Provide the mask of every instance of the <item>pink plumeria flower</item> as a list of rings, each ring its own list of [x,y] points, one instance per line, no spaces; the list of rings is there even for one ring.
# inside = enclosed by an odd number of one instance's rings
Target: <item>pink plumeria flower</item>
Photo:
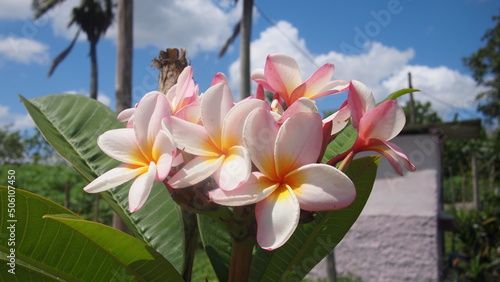
[[[283,245],[290,237],[298,225],[301,209],[309,211],[319,211],[340,209],[350,205],[355,198],[356,192],[353,182],[343,173],[330,165],[316,163],[321,149],[322,137],[322,123],[320,115],[316,113],[297,113],[286,120],[280,127],[269,111],[263,108],[258,108],[250,113],[244,127],[244,143],[250,152],[251,159],[259,171],[252,173],[247,181],[232,191],[217,189],[210,191],[210,196],[213,201],[219,204],[229,206],[240,206],[256,204],[255,209],[257,225],[257,242],[263,249],[272,250]]]
[[[200,108],[198,92],[199,92],[199,87],[194,83],[193,76],[193,70],[191,66],[186,66],[179,76],[176,84],[171,87],[165,95],[171,107],[173,115],[185,120],[195,123],[198,123],[200,118]]]
[[[173,85],[165,95],[170,106],[171,110],[170,114],[189,121],[191,122],[198,123],[200,118],[200,113],[198,97],[199,90],[198,85],[195,84],[193,78],[193,70],[191,66],[187,66],[180,74],[175,85]],[[135,111],[139,103],[133,108],[126,109],[118,114],[118,121],[127,122],[127,127],[133,127],[133,119]],[[156,91],[151,91],[144,96],[163,94],[163,93]]]
[[[345,91],[348,87],[348,82],[339,80],[330,81],[334,72],[334,64],[328,63],[319,68],[313,75],[304,82],[302,82],[302,78],[300,70],[296,61],[292,57],[282,54],[272,54],[267,57],[265,69],[256,69],[251,76],[253,80],[269,91],[280,96],[283,99],[287,106],[291,106],[297,100],[302,97],[313,99]]]
[[[360,82],[355,80],[351,82],[348,97],[348,104],[351,110],[351,121],[354,127],[358,132],[357,138],[352,148],[348,151],[332,159],[329,163],[333,164],[341,160],[349,153],[357,153],[363,151],[374,151],[383,155],[389,162],[393,168],[398,174],[403,175],[402,164],[410,171],[415,170],[415,166],[410,162],[403,150],[393,143],[387,142],[399,134],[405,125],[406,119],[404,112],[395,100],[388,100],[382,103],[377,106],[370,89]]]
[[[111,157],[125,163],[103,174],[86,186],[84,190],[91,193],[98,193],[115,187],[135,178],[130,188],[128,198],[130,212],[136,211],[142,207],[150,192],[155,181],[162,182],[170,172],[172,162],[176,149],[173,138],[168,131],[161,130],[162,119],[171,114],[170,106],[162,93],[146,95],[141,101],[134,114],[133,128],[126,128],[111,130],[104,133],[98,138],[97,142],[102,151]]]
[[[248,114],[257,107],[264,107],[268,104],[264,101],[256,99],[244,100],[235,105],[232,94],[227,84],[222,82],[210,87],[201,97],[201,119],[203,125],[191,123],[176,117],[166,118],[165,127],[170,128],[179,149],[195,156],[192,160],[185,164],[168,182],[172,188],[182,188],[191,186],[213,175],[215,181],[222,189],[231,190],[235,188],[241,183],[246,181],[251,171],[251,162],[247,149],[243,147],[241,138],[244,122]]]

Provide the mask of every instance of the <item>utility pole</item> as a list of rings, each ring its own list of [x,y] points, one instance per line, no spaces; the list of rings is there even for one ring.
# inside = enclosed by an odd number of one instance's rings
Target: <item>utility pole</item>
[[[415,105],[414,103],[413,92],[410,92],[410,124],[413,125],[416,123]],[[409,88],[412,89],[412,79],[411,72],[408,72],[408,76]]]
[[[241,76],[240,89],[240,94],[241,100],[245,99],[246,97],[250,96],[250,47],[252,24],[252,12],[253,8],[254,0],[244,0],[243,2],[242,17],[240,27],[240,34],[241,38],[240,45],[240,72]]]

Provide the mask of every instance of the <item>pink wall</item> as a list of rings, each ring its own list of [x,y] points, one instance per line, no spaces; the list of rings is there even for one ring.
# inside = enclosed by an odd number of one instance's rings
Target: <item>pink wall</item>
[[[335,250],[335,258],[337,271],[343,276],[352,275],[360,278],[364,281],[439,281],[440,260],[438,228],[438,213],[440,209],[441,179],[441,160],[440,145],[437,138],[429,134],[400,135],[393,141],[405,151],[417,168],[415,172],[406,172],[404,178],[396,174],[385,159],[381,160],[375,184],[371,195],[360,217]],[[309,274],[308,279],[319,279],[327,277],[325,259]]]

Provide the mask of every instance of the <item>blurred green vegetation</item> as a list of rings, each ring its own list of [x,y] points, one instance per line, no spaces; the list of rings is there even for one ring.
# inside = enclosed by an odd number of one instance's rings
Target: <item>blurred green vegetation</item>
[[[84,192],[83,187],[89,182],[72,167],[67,162],[60,158],[43,138],[39,132],[23,132],[11,130],[9,126],[0,128],[0,185],[6,186],[8,185],[40,195],[68,208],[85,219],[97,221],[106,224],[111,224],[112,211],[105,201],[98,196]],[[9,170],[15,170],[15,182],[8,182],[8,174]]]

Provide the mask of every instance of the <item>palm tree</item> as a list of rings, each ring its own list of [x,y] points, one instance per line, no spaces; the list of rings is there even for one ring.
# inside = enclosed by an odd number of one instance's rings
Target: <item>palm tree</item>
[[[116,107],[116,111],[120,112],[132,106],[132,70],[133,48],[133,0],[118,0],[117,24],[118,28],[117,49],[116,80],[115,87]]]
[[[73,47],[78,37],[80,31],[85,32],[90,46],[90,50],[89,55],[91,62],[90,95],[91,98],[97,99],[98,87],[97,54],[96,48],[99,40],[105,33],[110,26],[113,20],[113,5],[111,0],[81,0],[80,5],[73,8],[72,13],[72,18],[68,24],[68,28],[75,23],[79,28],[74,38],[68,47],[59,54],[54,60],[48,74],[49,78],[52,75],[55,69],[64,59],[69,53]],[[34,12],[34,18],[37,19],[41,17],[56,6],[65,0],[33,0],[32,5]]]
[[[133,0],[118,0],[117,24],[118,26],[117,51],[116,76],[115,88],[116,106],[116,110],[118,113],[128,108],[132,107],[132,70],[133,48]],[[113,212],[112,225],[113,227],[122,231],[127,231],[125,224],[117,214]]]
[[[74,24],[78,25],[78,30],[69,46],[60,53],[53,61],[48,74],[49,78],[58,66],[71,51],[82,29],[85,33],[90,44],[90,50],[89,55],[91,62],[90,97],[97,100],[98,86],[97,53],[96,49],[98,41],[105,33],[111,24],[114,16],[112,10],[113,6],[111,0],[96,1],[92,0],[81,0],[80,5],[73,8],[72,13],[72,17],[68,24],[68,28]],[[32,4],[32,8],[34,12],[34,20],[38,19],[59,4],[65,0],[33,0]],[[100,196],[96,193],[94,207],[95,207],[94,220],[98,221],[99,209]]]

